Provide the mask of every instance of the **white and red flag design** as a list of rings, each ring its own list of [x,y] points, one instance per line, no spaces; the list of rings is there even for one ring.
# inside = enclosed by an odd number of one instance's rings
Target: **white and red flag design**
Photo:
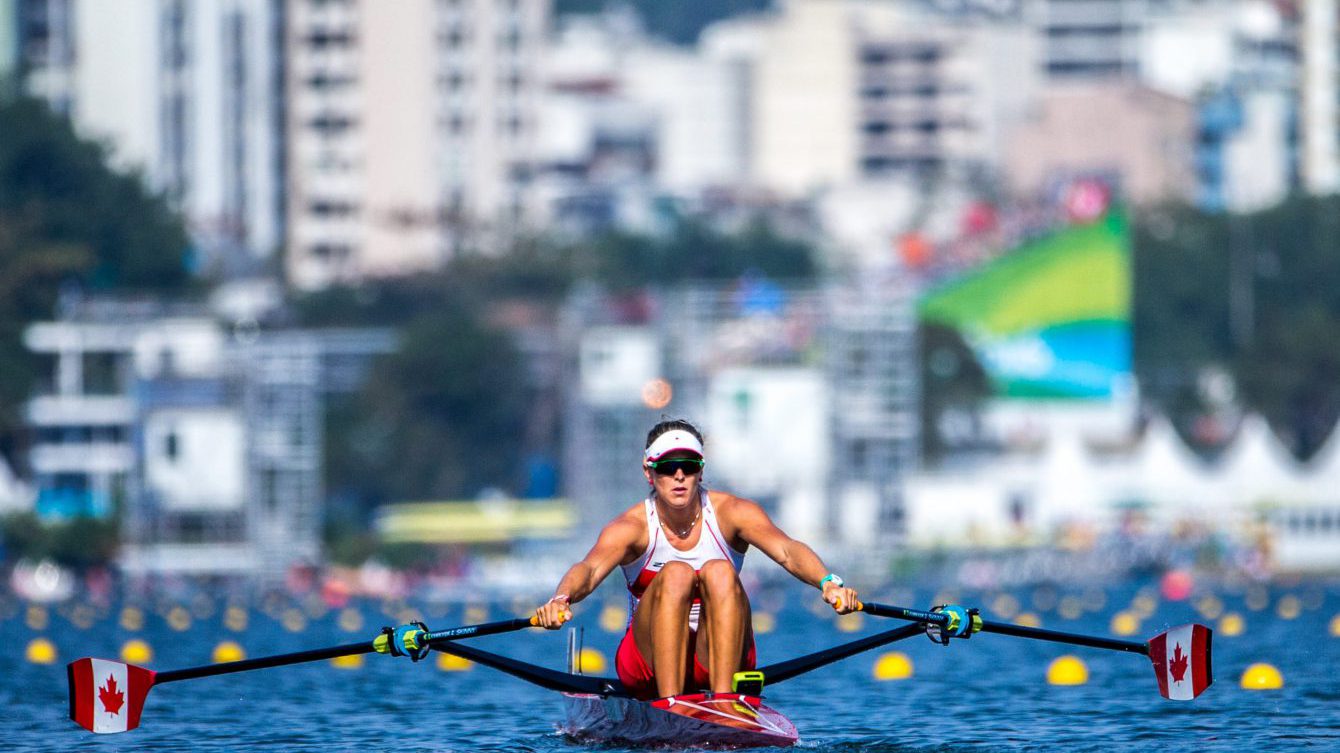
[[[153,671],[125,663],[95,658],[83,658],[68,664],[71,719],[86,729],[96,733],[111,733],[124,732],[137,727],[145,698],[154,681]]]
[[[1148,641],[1149,655],[1153,664],[1161,695],[1171,700],[1192,700],[1213,682],[1210,657],[1211,630],[1200,624],[1187,624],[1169,630]]]

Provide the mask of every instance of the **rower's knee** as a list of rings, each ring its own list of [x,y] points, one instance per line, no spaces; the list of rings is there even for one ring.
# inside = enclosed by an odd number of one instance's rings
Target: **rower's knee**
[[[743,591],[739,579],[738,574],[732,565],[727,560],[711,560],[703,565],[697,574],[697,580],[704,593],[710,597],[720,597],[734,594]]]
[[[687,599],[692,598],[697,585],[694,568],[686,563],[680,562],[670,562],[665,564],[655,577],[653,583],[662,598],[679,599]]]

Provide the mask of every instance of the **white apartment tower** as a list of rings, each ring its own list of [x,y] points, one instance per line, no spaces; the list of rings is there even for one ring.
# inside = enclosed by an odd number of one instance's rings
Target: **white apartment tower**
[[[1045,38],[1045,71],[1048,77],[1055,80],[1130,77],[1138,75],[1138,57],[1140,36],[1144,20],[1153,5],[1167,4],[1158,0],[1032,0],[1026,7]]]
[[[1301,73],[1299,84],[1299,157],[1300,177],[1306,190],[1315,193],[1329,193],[1340,191],[1340,3],[1335,0],[1306,0],[1300,4],[1299,40]]]
[[[115,167],[143,172],[151,190],[163,192],[185,216],[203,265],[271,254],[278,247],[282,233],[281,195],[283,159],[280,125],[282,114],[282,61],[278,36],[283,14],[281,0],[217,0],[205,3],[176,0],[18,0],[15,9],[18,64],[28,93],[46,99],[56,111],[67,114],[80,135],[107,143]]]
[[[288,0],[289,92],[288,277],[292,285],[307,290],[370,276],[405,274],[434,267],[462,248],[483,250],[522,227],[527,217],[526,191],[533,169],[541,55],[549,18],[549,0],[401,0],[392,8],[369,0]]]

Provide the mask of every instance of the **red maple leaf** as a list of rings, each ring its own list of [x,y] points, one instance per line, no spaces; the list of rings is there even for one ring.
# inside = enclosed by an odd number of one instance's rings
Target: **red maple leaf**
[[[100,687],[98,695],[107,713],[113,714],[117,714],[122,706],[124,701],[124,693],[118,691],[114,676],[109,676],[105,687]]]
[[[1169,667],[1174,682],[1182,682],[1188,667],[1188,657],[1182,654],[1180,643],[1175,645],[1175,650],[1171,661]]]

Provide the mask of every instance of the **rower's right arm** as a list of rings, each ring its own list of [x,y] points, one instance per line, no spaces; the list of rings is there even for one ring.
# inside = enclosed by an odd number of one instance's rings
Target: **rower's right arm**
[[[602,530],[595,544],[582,560],[571,566],[561,579],[551,599],[535,611],[540,625],[548,629],[557,629],[571,617],[570,605],[581,601],[593,592],[615,567],[640,554],[637,544],[645,537],[645,525],[640,525],[626,514],[613,521]]]

